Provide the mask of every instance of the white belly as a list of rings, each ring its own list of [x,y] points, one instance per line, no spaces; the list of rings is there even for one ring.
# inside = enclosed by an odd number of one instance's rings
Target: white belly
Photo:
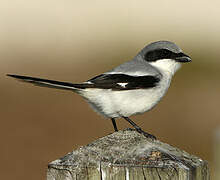
[[[104,89],[87,89],[80,93],[87,100],[94,110],[108,118],[115,118],[124,116],[127,117],[137,114],[146,112],[155,106],[165,94],[168,88],[170,83],[170,79],[165,79],[160,82],[159,86],[155,87],[155,88],[131,90],[115,91]]]

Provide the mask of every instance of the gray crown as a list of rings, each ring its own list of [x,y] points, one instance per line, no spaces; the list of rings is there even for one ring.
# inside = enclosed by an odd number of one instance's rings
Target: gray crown
[[[144,55],[148,52],[153,51],[159,49],[166,49],[170,51],[175,53],[179,53],[183,51],[174,43],[169,41],[156,41],[158,42],[154,42],[144,47],[138,54]]]

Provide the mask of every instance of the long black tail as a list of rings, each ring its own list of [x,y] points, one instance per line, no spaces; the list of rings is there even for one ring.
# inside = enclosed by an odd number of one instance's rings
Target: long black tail
[[[35,85],[40,86],[52,88],[61,89],[72,90],[83,89],[87,88],[89,84],[73,84],[68,82],[64,82],[52,80],[38,78],[34,77],[24,76],[18,75],[8,74],[6,75],[20,80],[22,80],[20,81],[31,83]]]

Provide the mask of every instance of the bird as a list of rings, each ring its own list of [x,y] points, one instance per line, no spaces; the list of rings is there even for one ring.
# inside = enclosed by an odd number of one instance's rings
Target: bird
[[[182,65],[183,63],[192,62],[191,58],[187,55],[173,42],[162,40],[164,41],[159,41],[153,42],[147,45],[135,56],[130,60],[110,70],[81,83],[72,83],[27,76],[12,74],[7,74],[7,76],[21,80],[24,82],[31,83],[35,85],[72,91],[82,96],[91,106],[94,110],[106,118],[111,120],[115,131],[118,131],[116,120],[118,118],[122,118],[132,125],[136,131],[148,138],[155,139],[157,138],[155,136],[142,130],[135,122],[130,119],[131,115],[141,114],[150,110],[157,104],[166,93],[170,85],[172,78],[176,72]]]

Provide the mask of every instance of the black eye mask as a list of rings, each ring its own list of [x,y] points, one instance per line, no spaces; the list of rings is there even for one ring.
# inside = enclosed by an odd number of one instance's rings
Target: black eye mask
[[[181,52],[179,53],[175,53],[166,49],[158,49],[156,50],[151,51],[147,52],[144,56],[144,59],[149,62],[153,62],[161,59],[172,59],[180,62],[184,62],[189,61],[189,56]]]

